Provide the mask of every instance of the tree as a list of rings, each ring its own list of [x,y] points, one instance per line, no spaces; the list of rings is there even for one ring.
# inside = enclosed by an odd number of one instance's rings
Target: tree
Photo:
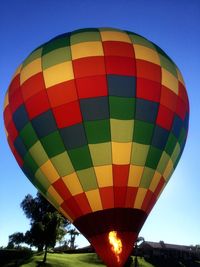
[[[68,244],[69,248],[73,250],[76,249],[75,241],[76,235],[77,237],[80,233],[75,229],[77,228],[72,228],[66,233],[70,235],[70,240],[69,238]]]
[[[30,195],[25,196],[24,200],[22,201],[21,206],[26,216],[30,221],[31,226],[30,230],[26,232],[24,237],[24,241],[31,246],[34,246],[38,248],[38,251],[43,251],[44,248],[45,250],[43,261],[44,263],[46,260],[47,252],[48,248],[55,246],[56,242],[62,239],[66,233],[66,227],[70,225],[70,222],[63,217],[40,193],[37,193],[37,196],[34,198]]]
[[[17,232],[9,236],[9,240],[8,245],[7,247],[10,248],[14,248],[16,246],[20,247],[18,246],[22,243],[24,243],[24,234],[20,232]]]

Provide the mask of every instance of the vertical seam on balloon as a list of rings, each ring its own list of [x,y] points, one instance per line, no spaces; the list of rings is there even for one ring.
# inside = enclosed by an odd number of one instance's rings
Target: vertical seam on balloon
[[[107,90],[108,96],[107,94],[108,100],[108,106],[109,118],[110,134],[110,143],[111,155],[111,159],[112,175],[112,184],[113,200],[113,209],[115,206],[114,189],[114,185],[113,172],[113,158],[112,143],[111,126],[111,117],[110,113],[111,115],[110,108],[110,101],[108,83],[107,73],[105,57],[105,52],[103,44],[103,40],[101,34],[101,28],[98,28],[100,38],[102,46],[103,52],[103,58],[105,70],[105,75],[107,86]],[[109,187],[107,186],[103,188]]]
[[[80,100],[77,88],[77,84],[74,70],[74,64],[72,56],[71,42],[71,38],[72,32],[70,34],[69,40],[70,44],[69,48],[70,48],[72,64],[73,73],[74,77],[74,81],[77,95],[78,99],[77,100],[79,104],[80,112],[81,110]],[[87,142],[88,149],[89,151],[92,164],[93,164],[91,155],[88,141],[84,124],[84,120],[82,114],[82,112],[79,113],[81,113],[82,123],[82,124],[84,131]],[[91,210],[92,213],[93,211],[88,199],[82,184],[80,180],[78,174],[77,176],[78,178],[82,188],[83,192],[84,193],[89,206]],[[75,173],[77,173],[77,171],[74,167]],[[95,174],[94,166],[92,166],[92,167],[94,171]],[[83,212],[81,216],[78,217],[80,217],[84,215]],[[96,180],[96,182],[98,185],[97,181],[97,177]],[[70,160],[72,159],[69,156]],[[78,204],[77,201],[76,203]],[[96,177],[96,174],[95,175]]]
[[[135,105],[134,109],[133,124],[132,141],[130,157],[129,172],[128,176],[128,180],[127,184],[126,191],[128,190],[128,185],[130,173],[131,161],[132,154],[133,150],[133,141],[135,140],[133,140],[135,124],[135,120],[136,108],[137,92],[137,67],[135,55],[135,51],[133,43],[127,31],[124,31],[127,35],[129,39],[131,42],[133,53],[134,55],[135,73],[136,71],[135,76]],[[136,199],[137,193],[136,194],[136,195],[134,199],[134,203],[133,201],[132,206],[134,209],[134,204]],[[126,198],[127,196],[127,191],[126,193]],[[139,187],[138,185],[138,187],[137,190]],[[137,191],[138,193],[138,190]]]

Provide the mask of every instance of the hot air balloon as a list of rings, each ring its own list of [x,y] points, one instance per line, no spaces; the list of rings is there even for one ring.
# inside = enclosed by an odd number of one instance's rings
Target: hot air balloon
[[[32,184],[67,218],[71,221],[90,242],[107,266],[123,266],[132,250],[137,236],[147,217],[170,178],[181,156],[187,137],[189,113],[189,103],[182,75],[173,61],[156,45],[138,34],[123,30],[108,28],[87,28],[60,35],[37,48],[27,57],[15,72],[5,97],[4,115],[5,127],[9,145],[19,165]]]

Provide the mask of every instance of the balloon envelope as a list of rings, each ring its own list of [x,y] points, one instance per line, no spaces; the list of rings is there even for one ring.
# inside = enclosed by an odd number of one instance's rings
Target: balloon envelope
[[[144,222],[177,165],[185,144],[188,128],[189,108],[188,99],[182,76],[174,62],[155,44],[132,32],[108,28],[93,28],[79,30],[58,36],[34,50],[19,67],[13,77],[5,98],[4,117],[7,136],[10,147],[18,163],[27,177],[47,199],[81,231],[92,244],[97,252],[108,266],[123,266],[132,249],[138,234]]]

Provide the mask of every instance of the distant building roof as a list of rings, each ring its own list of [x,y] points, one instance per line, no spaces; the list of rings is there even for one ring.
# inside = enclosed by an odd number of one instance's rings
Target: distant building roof
[[[162,242],[164,241],[156,242],[145,241],[139,245],[139,248],[144,248],[161,249],[169,249],[185,251],[190,251],[194,248],[191,246],[179,245],[173,244],[169,244]]]

